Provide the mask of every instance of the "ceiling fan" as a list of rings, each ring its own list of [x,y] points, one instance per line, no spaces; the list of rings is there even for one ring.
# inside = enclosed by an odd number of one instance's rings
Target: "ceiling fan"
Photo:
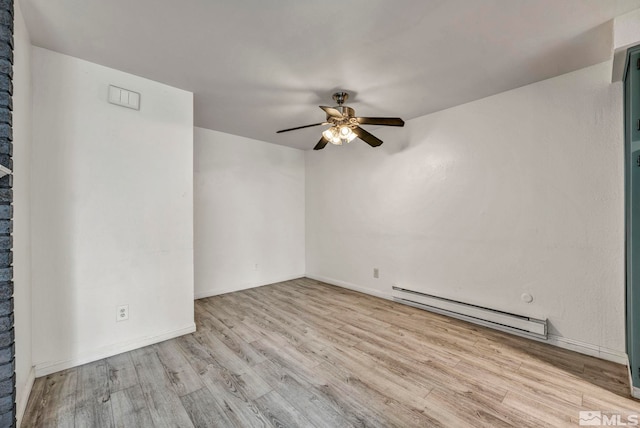
[[[343,105],[349,96],[347,92],[337,92],[332,95],[338,105],[334,107],[320,106],[320,108],[326,112],[326,121],[324,122],[276,131],[280,133],[322,125],[330,125],[332,126],[324,131],[321,138],[314,148],[314,150],[321,150],[329,143],[336,145],[340,145],[351,142],[356,136],[374,148],[380,145],[384,142],[359,126],[360,125],[372,125],[393,126],[404,127],[404,121],[399,118],[375,117],[356,117],[354,109]]]

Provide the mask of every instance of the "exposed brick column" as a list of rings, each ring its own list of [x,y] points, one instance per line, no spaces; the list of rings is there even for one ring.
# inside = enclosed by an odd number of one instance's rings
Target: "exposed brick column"
[[[16,423],[15,394],[15,361],[13,299],[13,270],[12,235],[13,202],[12,185],[13,176],[10,174],[0,178],[0,427],[15,427]],[[12,119],[13,33],[13,10],[14,0],[0,0],[0,165],[12,169]]]

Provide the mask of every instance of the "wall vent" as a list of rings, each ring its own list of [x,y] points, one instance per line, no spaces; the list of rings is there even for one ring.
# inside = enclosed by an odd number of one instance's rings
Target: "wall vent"
[[[109,103],[132,109],[136,110],[140,110],[140,93],[129,90],[112,85],[109,85],[109,90],[108,99]]]
[[[532,337],[539,339],[547,339],[547,320],[541,320],[469,304],[427,294],[394,286],[392,293],[394,301],[418,308],[470,322],[521,336]]]

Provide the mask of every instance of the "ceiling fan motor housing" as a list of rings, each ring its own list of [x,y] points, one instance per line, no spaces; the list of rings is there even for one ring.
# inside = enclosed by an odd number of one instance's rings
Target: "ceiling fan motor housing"
[[[344,119],[342,120],[347,119],[346,121],[347,123],[349,118],[353,118],[355,115],[355,111],[353,108],[345,106],[340,105],[333,107],[337,110],[342,114],[343,118]],[[328,114],[327,115],[327,121],[334,123],[342,122],[339,119]],[[334,120],[329,120],[332,119]]]

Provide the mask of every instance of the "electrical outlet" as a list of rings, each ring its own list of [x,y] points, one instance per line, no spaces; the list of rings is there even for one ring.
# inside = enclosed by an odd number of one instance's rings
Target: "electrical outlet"
[[[373,277],[375,278],[379,278],[379,270],[378,268],[374,268],[373,271]]]
[[[117,321],[124,321],[129,319],[129,305],[122,305],[117,307]]]

